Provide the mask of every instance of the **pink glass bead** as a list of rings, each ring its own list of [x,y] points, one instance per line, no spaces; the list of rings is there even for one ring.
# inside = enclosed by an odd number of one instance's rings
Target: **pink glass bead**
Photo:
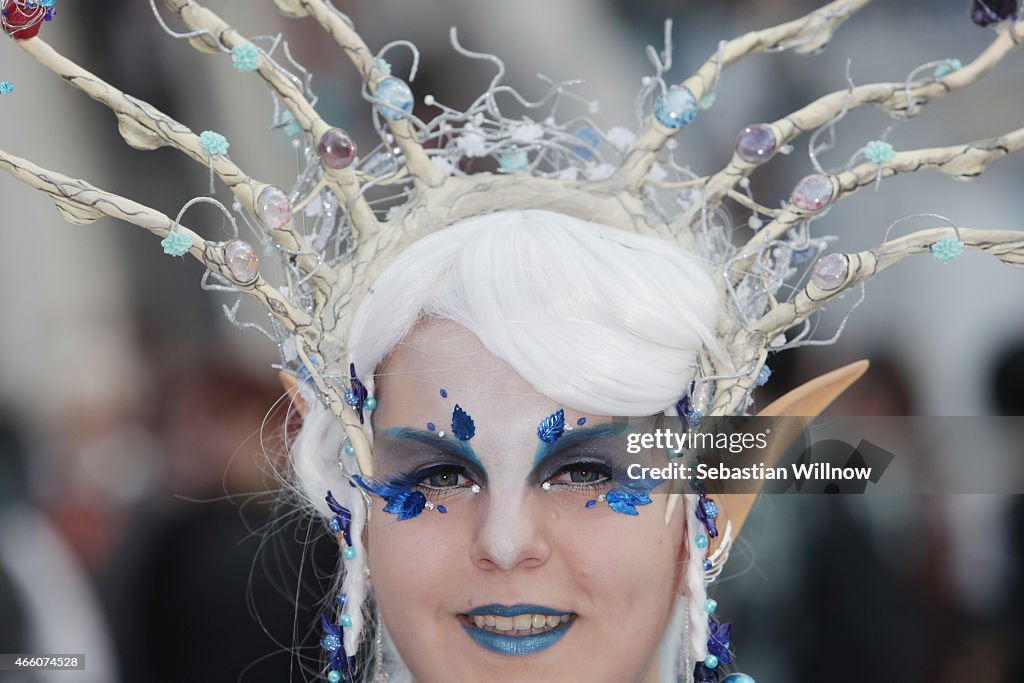
[[[252,246],[242,240],[234,240],[226,244],[224,249],[225,261],[228,268],[236,282],[243,285],[250,284],[257,279],[259,272],[259,260]]]
[[[829,291],[834,290],[843,284],[848,276],[849,268],[849,262],[846,254],[836,253],[831,253],[823,256],[814,264],[811,276],[812,281],[820,290]]]
[[[814,174],[805,177],[797,184],[792,193],[790,200],[797,208],[809,212],[818,211],[826,207],[833,199],[834,189],[832,181],[828,175]]]
[[[773,157],[777,150],[777,142],[774,134],[768,126],[761,124],[754,124],[744,129],[737,138],[735,149],[738,156],[750,164],[763,164]]]
[[[337,128],[332,128],[323,135],[318,146],[318,152],[324,164],[330,168],[339,170],[349,167],[356,157],[356,145],[349,135],[344,130]]]
[[[256,209],[259,220],[270,229],[279,229],[288,224],[292,216],[292,205],[287,195],[281,188],[274,186],[267,186],[259,195]]]

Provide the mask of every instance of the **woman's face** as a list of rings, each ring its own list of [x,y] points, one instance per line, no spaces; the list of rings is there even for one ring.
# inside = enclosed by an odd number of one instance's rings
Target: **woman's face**
[[[386,503],[375,495],[368,531],[368,556],[372,585],[386,626],[417,683],[524,682],[650,683],[657,679],[657,653],[678,592],[685,524],[681,505],[666,525],[667,495],[651,495],[651,503],[636,506],[637,516],[614,511],[600,495],[618,487],[616,462],[626,462],[625,434],[642,426],[633,421],[629,430],[609,417],[583,415],[536,392],[508,366],[486,351],[475,336],[453,322],[424,321],[406,338],[381,369],[374,391],[380,403],[372,415],[375,438],[373,483],[414,481],[434,506],[405,521],[382,509]],[[570,429],[551,444],[538,438],[538,423],[562,408]],[[452,434],[452,417],[456,404],[473,420],[474,436],[463,441]]]

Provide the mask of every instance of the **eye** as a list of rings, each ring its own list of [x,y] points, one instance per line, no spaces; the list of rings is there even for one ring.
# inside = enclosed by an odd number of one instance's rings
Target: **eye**
[[[595,463],[578,463],[563,467],[555,476],[548,480],[553,484],[580,485],[597,485],[609,480],[610,476],[605,467]]]
[[[462,468],[455,466],[439,466],[425,471],[420,475],[418,486],[429,489],[471,488],[475,483]]]

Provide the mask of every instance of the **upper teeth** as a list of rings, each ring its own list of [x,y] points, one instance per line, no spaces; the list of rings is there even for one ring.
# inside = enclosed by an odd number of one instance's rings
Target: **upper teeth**
[[[570,613],[559,616],[534,614],[525,614],[512,617],[507,617],[492,615],[474,615],[470,617],[477,628],[490,627],[498,631],[524,631],[532,629],[539,629],[552,628],[561,623],[566,623],[571,617]]]

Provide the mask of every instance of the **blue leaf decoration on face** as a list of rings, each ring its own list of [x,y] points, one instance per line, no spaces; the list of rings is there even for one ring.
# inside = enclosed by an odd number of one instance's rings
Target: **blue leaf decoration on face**
[[[384,511],[396,515],[399,522],[416,517],[424,510],[427,501],[423,493],[413,490],[410,484],[369,482],[358,475],[354,475],[353,479],[360,486],[369,492],[383,499],[386,503]]]
[[[475,425],[471,417],[456,403],[452,416],[451,423],[451,430],[453,435],[459,440],[464,441],[471,439],[475,434]]]
[[[539,439],[546,443],[553,443],[559,439],[564,432],[565,425],[564,412],[563,408],[550,415],[540,422],[537,428],[537,434]]]
[[[639,514],[635,507],[639,505],[646,505],[653,502],[646,491],[634,491],[620,486],[620,487],[610,490],[606,495],[606,500],[611,508],[618,513],[636,516]]]

